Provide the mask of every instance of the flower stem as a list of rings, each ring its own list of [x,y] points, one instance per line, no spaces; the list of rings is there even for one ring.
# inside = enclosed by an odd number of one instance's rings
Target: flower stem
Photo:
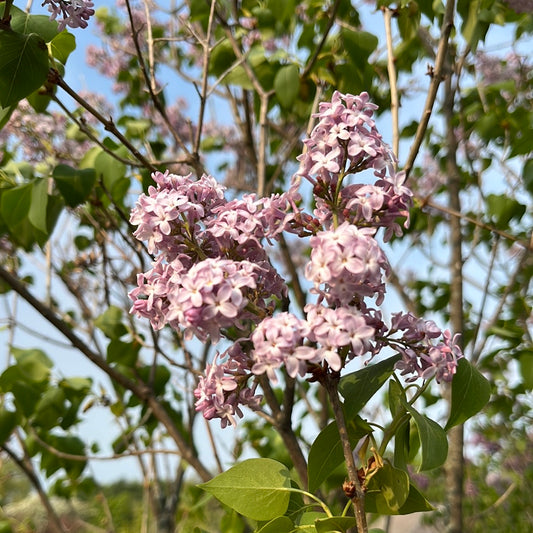
[[[354,511],[358,533],[367,533],[368,529],[364,505],[365,495],[359,478],[357,469],[353,455],[343,411],[338,396],[338,383],[340,375],[337,373],[328,373],[322,383],[326,388],[335,418],[340,437],[347,468],[349,480],[355,489],[355,493],[351,499],[354,506]]]

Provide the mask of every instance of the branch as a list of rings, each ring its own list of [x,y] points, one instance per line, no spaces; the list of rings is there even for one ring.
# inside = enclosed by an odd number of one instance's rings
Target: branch
[[[132,381],[107,363],[103,358],[92,350],[71,328],[66,322],[55,314],[51,309],[36,298],[27,290],[23,283],[0,265],[0,277],[29,304],[72,343],[72,345],[82,353],[94,364],[120,385],[130,391],[151,408],[154,415],[163,425],[167,430],[170,436],[175,442],[183,457],[196,471],[205,482],[211,478],[211,474],[199,459],[177,427],[169,414],[154,395],[152,390],[145,384]]]
[[[461,219],[481,228],[489,231],[504,238],[509,241],[517,243],[528,251],[533,251],[533,241],[525,241],[507,232],[494,227],[479,220],[473,218],[453,208],[439,204],[427,198],[425,199],[421,199],[422,207],[426,205],[437,210],[456,218]]]
[[[85,109],[90,113],[103,125],[105,130],[113,134],[132,154],[137,160],[141,162],[143,166],[152,172],[157,170],[152,163],[147,160],[128,140],[116,127],[112,119],[112,118],[107,119],[84,99],[66,83],[57,70],[53,69],[50,69],[48,80],[51,83],[60,87]]]
[[[266,401],[272,411],[272,422],[274,427],[279,433],[282,438],[300,479],[303,487],[307,487],[308,483],[307,472],[307,462],[304,456],[299,443],[295,435],[291,425],[291,416],[286,413],[282,410],[266,375],[261,375],[259,379],[260,384],[265,396]]]
[[[132,32],[132,39],[134,43],[136,54],[143,77],[148,88],[149,94],[155,108],[163,119],[174,139],[183,152],[187,155],[188,164],[194,168],[198,176],[202,175],[206,171],[198,160],[189,151],[181,138],[172,126],[161,100],[156,92],[155,79],[151,78],[145,63],[139,41],[138,36],[140,30],[135,28],[133,15],[131,8],[130,1],[126,0],[126,4]]]
[[[397,86],[397,79],[395,65],[394,66],[395,61],[393,49],[391,22],[393,11],[388,7],[383,7],[382,9],[384,16],[385,28],[387,47],[387,66],[391,95],[391,107],[393,138],[393,144],[392,148],[394,154],[398,159],[399,155],[399,121],[398,117],[399,111],[399,102]],[[398,166],[396,162],[394,166]]]
[[[441,30],[441,37],[439,41],[435,64],[424,108],[408,158],[404,166],[406,177],[408,177],[415,161],[427,129],[439,86],[444,76],[445,68],[445,62],[447,55],[449,37],[452,29],[455,10],[455,0],[447,0],[445,13]]]
[[[336,0],[332,8],[328,23],[324,32],[321,40],[317,47],[316,47],[312,57],[310,59],[304,69],[301,75],[301,79],[305,79],[309,74],[314,66],[325,44],[331,30],[334,24],[336,17],[340,4],[340,0]]]
[[[203,62],[202,83],[202,87],[200,95],[200,105],[196,136],[193,147],[193,154],[198,160],[199,158],[198,152],[200,145],[203,126],[208,89],[208,70],[211,51],[209,44],[211,38],[216,0],[211,0],[207,31],[205,38],[201,42],[203,49]]]
[[[338,373],[333,374],[327,373],[322,383],[327,392],[335,418],[342,446],[348,474],[349,481],[354,490],[354,494],[351,498],[354,507],[357,529],[357,533],[367,533],[368,529],[366,518],[364,502],[365,496],[362,485],[359,479],[358,473],[349,439],[346,423],[338,395],[338,390],[337,386],[339,377]]]
[[[66,533],[61,523],[60,519],[52,505],[38,477],[35,472],[32,464],[25,452],[23,458],[18,457],[9,447],[4,444],[1,447],[14,462],[25,474],[35,489],[43,506],[47,513],[49,521],[48,526],[52,533]]]

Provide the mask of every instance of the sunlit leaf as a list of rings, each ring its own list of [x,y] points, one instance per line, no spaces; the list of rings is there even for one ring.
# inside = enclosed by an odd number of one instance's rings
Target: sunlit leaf
[[[250,459],[236,465],[206,483],[198,485],[204,490],[213,495],[223,503],[243,515],[255,520],[271,520],[284,514],[287,509],[290,495],[288,489],[290,485],[290,473],[282,463],[266,458],[260,459]]]
[[[387,462],[372,477],[368,482],[365,500],[365,507],[366,511],[380,514],[398,514],[401,508],[407,500],[409,493],[409,476],[405,471],[395,468]]]

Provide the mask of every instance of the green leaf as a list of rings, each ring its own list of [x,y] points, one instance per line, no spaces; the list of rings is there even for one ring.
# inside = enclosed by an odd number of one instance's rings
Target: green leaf
[[[60,386],[74,391],[86,393],[91,389],[92,383],[92,379],[84,377],[68,377],[70,378],[65,378],[61,380],[59,384]]]
[[[257,530],[257,533],[290,533],[294,531],[294,526],[292,521],[286,516],[281,516],[272,520]]]
[[[465,358],[461,358],[458,362],[457,371],[452,380],[452,393],[450,413],[448,421],[445,427],[447,430],[454,426],[461,424],[477,413],[486,405],[489,400],[491,392],[491,386],[487,379]]]
[[[0,107],[8,107],[23,99],[41,86],[47,79],[49,67],[47,50],[46,45],[42,38],[35,34],[24,35],[10,30],[0,30]]]
[[[47,219],[48,193],[48,184],[46,179],[39,179],[32,184],[31,204],[29,209],[28,218],[32,225],[40,231],[46,234],[48,232]]]
[[[58,33],[58,23],[55,21],[51,21],[49,17],[45,15],[33,15],[25,12],[15,6],[11,6],[10,14],[12,18],[10,24],[12,30],[24,34],[36,34],[46,42],[51,42]]]
[[[518,355],[518,359],[520,367],[520,371],[523,383],[525,388],[532,390],[533,388],[533,350],[524,350]]]
[[[371,478],[367,485],[367,490],[365,500],[365,510],[368,512],[387,515],[394,514],[398,514],[400,510],[407,500],[409,493],[409,476],[405,471],[395,468],[387,462]]]
[[[256,520],[271,520],[284,514],[288,506],[290,494],[287,490],[290,486],[290,473],[284,465],[271,459],[261,458],[259,459],[250,459],[238,464],[206,483],[198,485],[204,490],[213,495],[223,503],[246,517]]]
[[[392,373],[396,362],[400,359],[400,355],[396,355],[378,363],[366,367],[355,372],[342,377],[339,383],[339,391],[344,399],[345,416],[349,419],[355,417],[387,380]]]
[[[23,185],[11,188],[7,190],[3,191],[0,202],[0,213],[2,218],[5,222],[10,230],[14,232],[19,224],[27,217],[31,205],[32,197],[32,189],[33,187],[31,183],[28,183]]]
[[[33,421],[34,424],[45,430],[49,430],[57,425],[65,412],[65,392],[60,388],[53,387],[46,390],[37,403],[35,409]]]
[[[516,200],[505,195],[498,195],[490,194],[487,198],[487,212],[498,226],[499,227],[506,228],[511,220],[514,219],[520,220],[526,211],[526,206],[520,203]]]
[[[281,67],[276,74],[274,81],[274,89],[277,97],[282,107],[288,110],[294,104],[299,92],[299,70],[296,64],[292,64]]]
[[[71,207],[75,207],[85,202],[90,195],[94,187],[96,180],[96,174],[94,169],[85,169],[79,170],[63,164],[55,166],[52,174],[56,184],[67,205]]]
[[[418,490],[415,486],[411,483],[409,487],[409,494],[404,504],[402,505],[397,514],[402,515],[414,513],[419,512],[425,512],[434,510],[434,508]]]
[[[118,363],[129,367],[133,367],[137,361],[140,348],[140,344],[135,341],[131,342],[123,342],[116,338],[114,338],[109,344],[107,348],[107,361],[110,363]]]
[[[522,177],[525,187],[527,191],[533,194],[533,158],[529,158],[525,163],[522,172]],[[1,126],[1,120],[0,122],[0,128]]]
[[[4,405],[0,405],[0,445],[4,444],[9,438],[12,432],[19,422],[19,416],[17,412],[6,409]]]
[[[448,451],[448,444],[446,434],[443,428],[437,423],[426,416],[421,414],[404,400],[404,406],[411,415],[418,430],[421,449],[421,462],[417,471],[429,470],[442,465],[446,459]]]
[[[410,420],[405,420],[396,430],[394,437],[394,465],[398,468],[400,468],[406,471],[410,453]]]
[[[368,59],[371,53],[377,48],[378,42],[378,38],[373,34],[363,31],[353,31],[352,29],[342,28],[340,33],[343,45],[347,52],[352,63],[362,69],[368,63]]]
[[[53,363],[43,351],[39,349],[21,349],[13,347],[12,352],[17,362],[17,366],[23,378],[29,382],[34,383],[41,383],[48,380]]]
[[[127,328],[122,322],[122,310],[116,306],[110,306],[106,311],[96,318],[95,322],[95,326],[101,330],[109,339],[117,339],[127,333]]]
[[[8,107],[4,107],[0,106],[0,130],[6,125],[11,117],[12,114],[17,107],[17,103]]]
[[[120,186],[120,181],[125,177],[126,171],[126,166],[115,158],[106,152],[102,151],[95,159],[94,166],[97,176],[102,178],[102,181],[107,193],[113,198],[118,201],[122,199],[119,192]]]
[[[55,36],[52,40],[49,45],[50,51],[52,56],[63,64],[66,64],[68,58],[71,53],[75,50],[76,46],[76,41],[74,35],[64,31]]]
[[[344,455],[341,441],[336,422],[332,422],[321,431],[313,443],[309,452],[308,465],[308,477],[309,491],[314,493],[327,478],[333,473],[336,468],[344,462]],[[360,439],[372,431],[371,427],[365,427],[363,420],[359,418],[348,421],[347,426],[350,443],[354,448]]]
[[[330,517],[316,520],[315,525],[317,533],[339,532],[344,533],[348,530],[356,525],[355,517],[341,516],[334,516]]]
[[[405,399],[405,392],[400,384],[396,380],[391,380],[389,383],[388,400],[389,398],[389,408],[391,412],[393,419],[399,416],[406,411],[404,405],[403,407],[402,399]]]
[[[44,113],[48,107],[52,99],[48,93],[44,92],[40,88],[35,91],[26,97],[28,102],[34,110],[38,113]]]

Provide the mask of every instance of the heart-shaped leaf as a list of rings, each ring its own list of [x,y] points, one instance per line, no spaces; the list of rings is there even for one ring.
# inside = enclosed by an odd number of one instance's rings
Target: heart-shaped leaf
[[[5,108],[17,103],[37,89],[46,81],[49,69],[48,54],[46,43],[40,36],[34,33],[28,34],[17,33],[11,30],[0,30],[0,107]]]

